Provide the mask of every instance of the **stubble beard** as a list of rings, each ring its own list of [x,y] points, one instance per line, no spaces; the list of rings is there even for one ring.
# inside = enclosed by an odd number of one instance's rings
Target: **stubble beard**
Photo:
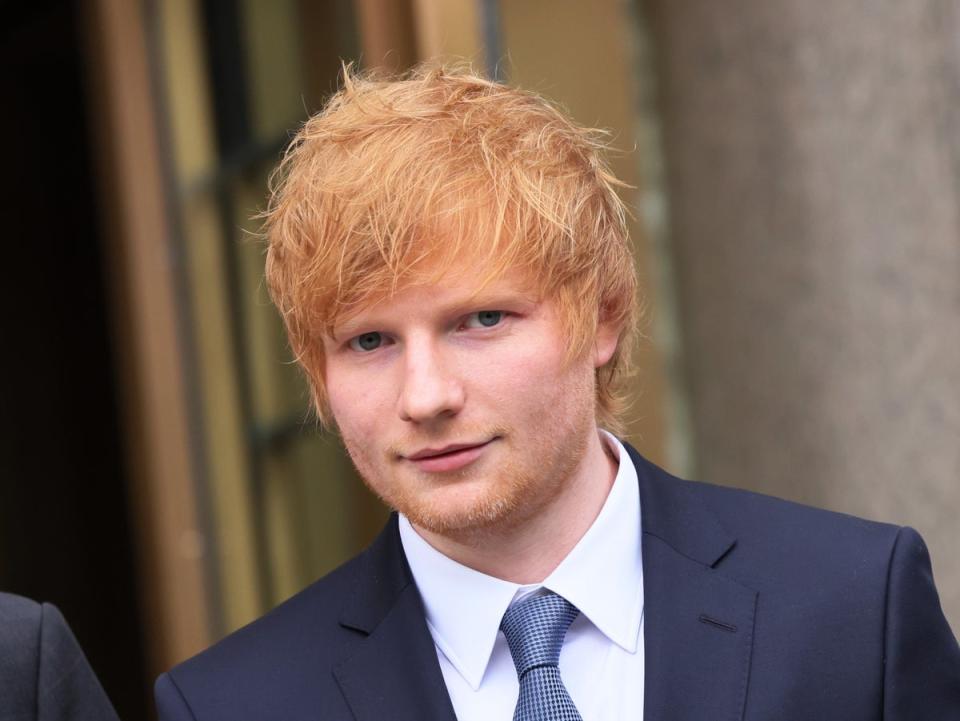
[[[509,447],[510,436],[505,435],[495,442],[508,444],[502,459],[491,460],[484,468],[473,471],[469,467],[440,482],[445,486],[427,494],[418,493],[408,485],[398,483],[399,492],[394,500],[394,507],[405,515],[416,526],[438,535],[468,544],[488,534],[505,534],[524,524],[557,496],[576,467],[583,454],[582,447],[556,444],[533,457],[517,453]],[[457,484],[472,483],[476,486],[468,490],[466,498],[451,498],[452,494],[464,492]]]
[[[468,433],[458,431],[459,437],[497,438],[492,444],[504,444],[505,448],[491,448],[493,458],[482,458],[460,470],[442,474],[421,472],[396,457],[396,449],[387,449],[385,460],[377,463],[361,440],[343,439],[348,452],[364,483],[388,506],[406,516],[415,526],[456,541],[476,544],[489,534],[508,534],[550,506],[568,485],[585,455],[590,431],[595,425],[594,388],[591,378],[587,389],[582,381],[570,379],[563,403],[550,409],[553,417],[565,419],[549,435],[535,435],[528,440],[508,427],[496,427]],[[526,443],[524,448],[513,447],[516,442]]]

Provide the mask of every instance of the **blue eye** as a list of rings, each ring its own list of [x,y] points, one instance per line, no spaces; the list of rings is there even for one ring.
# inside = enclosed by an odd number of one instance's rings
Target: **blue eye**
[[[368,332],[352,338],[349,342],[350,348],[356,351],[367,352],[374,350],[382,344],[383,339],[379,332]]]
[[[504,315],[504,311],[488,310],[484,310],[469,315],[466,324],[469,327],[491,327],[495,326],[501,322]]]

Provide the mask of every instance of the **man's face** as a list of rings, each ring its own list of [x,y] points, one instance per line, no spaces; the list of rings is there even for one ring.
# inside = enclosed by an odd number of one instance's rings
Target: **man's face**
[[[345,320],[325,342],[325,377],[330,406],[348,451],[366,483],[391,506],[408,516],[414,524],[440,535],[518,525],[561,495],[578,469],[595,426],[595,368],[608,361],[616,346],[617,334],[602,326],[590,352],[571,362],[566,359],[567,343],[553,301],[537,299],[518,278],[508,276],[477,290],[476,272],[448,273],[439,284],[409,287]]]

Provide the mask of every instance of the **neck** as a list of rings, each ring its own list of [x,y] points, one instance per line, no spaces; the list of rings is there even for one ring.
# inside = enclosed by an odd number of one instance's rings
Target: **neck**
[[[441,535],[416,525],[417,532],[432,546],[451,559],[485,574],[518,584],[532,584],[542,582],[570,552],[594,522],[601,510],[616,477],[618,462],[595,430],[589,439],[584,457],[560,492],[524,519],[510,519],[494,526]]]

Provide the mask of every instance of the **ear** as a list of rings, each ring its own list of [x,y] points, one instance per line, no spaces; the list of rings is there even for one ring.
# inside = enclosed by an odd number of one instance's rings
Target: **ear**
[[[598,324],[595,337],[594,348],[594,368],[600,368],[607,364],[613,356],[617,348],[619,342],[621,330],[620,325],[601,318]]]

